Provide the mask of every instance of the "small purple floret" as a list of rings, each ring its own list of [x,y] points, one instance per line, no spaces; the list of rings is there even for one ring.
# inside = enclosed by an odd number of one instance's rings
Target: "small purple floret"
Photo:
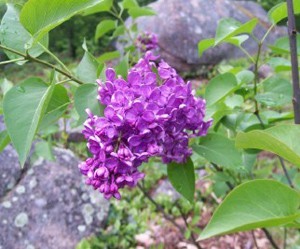
[[[88,117],[84,125],[83,133],[88,142],[87,146],[93,156],[78,166],[83,174],[87,176],[86,183],[99,190],[108,199],[112,197],[120,199],[119,189],[127,186],[132,187],[136,186],[138,181],[144,177],[143,173],[139,172],[139,167],[143,162],[147,162],[150,157],[160,157],[163,163],[177,162],[182,164],[193,153],[188,145],[190,137],[205,136],[212,121],[204,121],[205,111],[205,100],[197,97],[189,82],[185,83],[175,70],[162,60],[158,64],[154,62],[159,58],[148,51],[145,55],[128,73],[127,81],[117,76],[114,70],[110,68],[106,70],[106,82],[98,80],[99,88],[99,101],[106,106],[103,117],[98,117],[87,110]]]
[[[136,47],[142,52],[144,52],[154,50],[158,48],[158,37],[155,33],[151,33],[151,32],[146,31],[140,34],[139,34],[136,40]]]

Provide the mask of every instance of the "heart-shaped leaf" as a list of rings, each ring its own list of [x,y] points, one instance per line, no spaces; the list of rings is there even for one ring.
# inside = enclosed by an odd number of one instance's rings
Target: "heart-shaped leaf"
[[[19,19],[19,15],[20,9],[16,6],[12,4],[7,4],[7,10],[5,14],[2,19],[0,29],[0,41],[2,45],[6,46],[24,54],[26,53],[25,44],[33,37],[21,24]],[[48,47],[48,34],[40,40],[40,43],[35,44],[28,52],[31,56],[36,57],[40,55],[44,52],[44,47]],[[10,59],[23,58],[20,56],[10,52],[6,52],[6,53]]]
[[[215,133],[211,133],[206,136],[201,138],[199,143],[192,146],[194,151],[206,159],[210,162],[214,163],[221,166],[233,169],[238,168],[243,166],[242,154],[235,147],[235,142],[232,140],[222,135]]]
[[[300,145],[299,141],[300,133],[300,125],[280,125],[264,130],[255,130],[245,133],[242,132],[237,134],[236,141],[236,146],[239,148],[245,148],[243,149],[252,148],[259,149],[269,151],[274,153],[278,155],[296,165],[300,167]]]
[[[215,212],[209,223],[200,235],[199,239],[202,240],[218,235],[227,234],[259,228],[283,225],[290,223],[300,216],[298,209],[300,204],[300,196],[298,192],[285,185],[273,180],[253,180],[240,185],[231,191]]]
[[[194,166],[192,161],[189,157],[187,161],[188,162],[181,164],[180,164],[173,162],[169,164],[168,163],[167,169],[168,177],[174,188],[184,197],[192,203],[194,198],[195,186],[195,179]]]
[[[22,167],[24,164],[27,156],[30,150],[33,139],[35,134],[46,110],[54,89],[54,84],[48,85],[38,78],[29,78],[19,85],[14,87],[8,91],[4,98],[3,106],[5,122],[9,136],[19,156],[19,160]]]
[[[64,0],[63,2],[60,0],[28,0],[24,5],[21,11],[20,18],[21,22],[26,29],[33,35],[36,41],[38,41],[43,37],[51,30],[72,17],[73,16],[79,13],[100,3],[103,0]]]

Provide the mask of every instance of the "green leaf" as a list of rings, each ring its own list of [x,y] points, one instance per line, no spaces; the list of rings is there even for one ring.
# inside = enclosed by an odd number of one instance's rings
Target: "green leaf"
[[[61,85],[56,85],[54,88],[52,95],[47,108],[39,126],[39,130],[43,130],[46,129],[61,117],[65,112],[67,108],[70,103],[70,101],[66,88]]]
[[[291,71],[291,64],[290,60],[284,58],[278,57],[273,57],[268,60],[268,64],[276,71],[274,72]],[[300,71],[300,66],[299,69]]]
[[[215,42],[215,39],[213,38],[209,38],[211,39],[207,39],[201,40],[198,44],[198,52],[200,58],[206,50],[214,46]]]
[[[254,73],[248,70],[243,70],[239,72],[236,74],[237,82],[238,80],[238,85],[248,84],[249,83],[254,80],[255,75],[254,74]]]
[[[188,162],[181,164],[180,164],[173,162],[169,164],[168,163],[167,169],[168,177],[174,188],[185,198],[192,203],[194,199],[195,185],[195,179],[194,166],[192,161],[189,157],[187,161]]]
[[[293,112],[278,112],[270,110],[266,110],[266,111],[259,112],[262,113],[260,114],[267,118],[270,123],[280,121],[293,119],[294,117],[294,116]]]
[[[290,50],[289,37],[287,36],[283,37],[282,37],[278,39],[277,39],[274,45],[269,45],[269,48],[271,48],[273,52],[281,54],[290,54]],[[300,36],[298,33],[297,35],[297,51],[299,57],[300,55]]]
[[[240,35],[231,37],[225,39],[224,42],[230,43],[231,44],[237,47],[239,47],[250,37],[247,35]]]
[[[23,82],[18,86],[13,87],[12,89],[8,91],[4,98],[3,106],[5,122],[9,136],[19,156],[19,160],[22,166],[23,166],[30,150],[33,139],[39,124],[47,107],[53,91],[54,85],[49,86],[40,79],[38,78],[29,78]]]
[[[7,130],[3,130],[5,131],[0,132],[0,154],[4,149],[10,142],[11,141],[9,136],[7,132]]]
[[[121,55],[119,51],[111,51],[113,52],[108,52],[104,53],[100,56],[99,56],[97,60],[98,60],[99,63],[104,63],[104,62],[119,58]]]
[[[32,38],[31,34],[22,26],[19,19],[19,15],[20,9],[12,4],[7,4],[7,10],[1,21],[0,34],[1,34],[0,39],[0,43],[3,45],[13,49],[24,54],[26,54],[25,44]],[[44,50],[42,46],[48,47],[48,35],[44,36],[40,43],[36,44],[31,48],[29,49],[28,53],[33,57],[37,57],[42,54]],[[5,52],[10,59],[22,58],[22,57],[13,53],[5,51]]]
[[[111,37],[112,39],[115,38],[116,38],[124,34],[126,30],[125,26],[123,25],[119,25],[114,31]]]
[[[207,107],[206,111],[206,115],[205,120],[209,120],[211,117],[213,120],[213,122],[212,127],[216,126],[218,123],[224,116],[229,114],[232,113],[232,109],[230,109],[227,105],[223,103],[220,103],[215,105]]]
[[[4,95],[13,87],[13,83],[11,82],[6,78],[4,78],[0,83],[0,88],[3,95]]]
[[[35,144],[35,154],[38,156],[50,161],[54,161],[55,159],[54,157],[51,143],[47,141],[41,141]]]
[[[129,54],[128,52],[116,67],[117,68],[115,68],[117,75],[121,75],[125,80],[127,77],[129,65]]]
[[[238,84],[236,78],[233,74],[229,73],[224,73],[226,74],[222,74],[215,77],[211,80],[210,81],[206,89],[205,94],[205,98],[207,102],[207,106],[213,105],[214,104],[222,100],[231,93],[235,90]]]
[[[110,10],[113,4],[113,0],[104,0],[102,1],[98,4],[92,7],[85,10],[81,13],[84,16],[91,15],[96,13],[108,11]]]
[[[292,103],[292,87],[291,83],[287,80],[283,78],[277,76],[273,76],[273,77],[268,78],[262,82],[264,93],[257,94],[255,97],[258,102],[267,106],[274,107],[279,107]]]
[[[139,7],[139,5],[136,0],[123,0],[122,3],[124,9],[129,9]]]
[[[213,38],[201,40],[198,44],[198,52],[200,58],[206,50],[219,44],[222,43],[226,42],[236,46],[239,47],[240,47],[242,43],[248,39],[250,37],[247,35],[239,35],[237,36],[233,36],[221,41],[217,44],[216,45],[216,40]]]
[[[284,225],[293,222],[296,218],[300,216],[298,209],[300,204],[300,196],[298,192],[280,183],[273,180],[253,180],[240,185],[233,190],[225,199],[217,209],[213,215],[209,223],[200,235],[199,240],[203,240],[214,236],[249,230],[258,228]]]
[[[252,172],[254,166],[257,159],[257,157],[258,151],[256,150],[244,150],[242,154],[243,162],[243,163],[245,167],[248,172]]]
[[[92,249],[92,247],[88,240],[84,239],[82,240],[76,245],[76,249]]]
[[[206,159],[210,162],[227,168],[234,169],[239,168],[243,166],[242,154],[235,148],[235,144],[234,140],[232,140],[222,135],[215,133],[211,133],[206,136],[200,138],[199,144],[194,144],[192,147],[195,152]]]
[[[219,44],[220,43],[225,40],[241,34],[248,34],[252,33],[253,30],[258,22],[256,18],[249,21],[244,24],[243,24],[232,18],[225,18],[220,20],[217,29],[215,39],[215,45]],[[242,41],[245,37],[241,40]]]
[[[225,101],[224,103],[230,108],[233,109],[237,107],[241,107],[244,102],[244,98],[240,95],[234,95],[232,96],[228,96]]]
[[[129,15],[133,18],[137,18],[143,16],[151,16],[156,15],[156,12],[152,9],[148,7],[133,7],[128,10]]]
[[[287,6],[286,2],[282,2],[284,3],[279,3],[269,10],[268,15],[270,21],[274,24],[276,24],[282,20],[287,17]],[[295,14],[299,14],[300,12],[300,4],[299,0],[293,0],[294,12]]]
[[[21,22],[26,29],[33,35],[35,40],[39,41],[39,39],[45,35],[50,31],[73,16],[81,12],[98,4],[104,0],[64,0],[63,2],[60,0],[28,0],[24,5],[21,11],[20,18]]]
[[[300,125],[287,125],[280,125],[264,130],[255,130],[245,133],[242,132],[237,134],[236,141],[236,146],[239,148],[245,148],[243,149],[252,148],[259,149],[269,151],[274,153],[278,155],[296,165],[300,167],[300,143],[297,141],[300,136]]]
[[[95,35],[95,41],[96,41],[104,35],[110,31],[115,29],[117,26],[117,21],[113,20],[103,20],[97,25]]]
[[[94,83],[98,77],[98,70],[99,64],[97,60],[87,49],[85,41],[84,40],[83,46],[82,46],[85,51],[84,55],[78,66],[76,70],[77,76],[80,80],[86,83]]]
[[[94,115],[102,116],[103,114],[104,107],[101,105],[97,99],[98,92],[98,88],[96,84],[84,84],[86,85],[82,85],[76,90],[74,98],[75,107],[77,112],[78,112],[79,116],[78,124],[82,124],[86,119],[87,115],[85,110],[88,108],[91,110]]]

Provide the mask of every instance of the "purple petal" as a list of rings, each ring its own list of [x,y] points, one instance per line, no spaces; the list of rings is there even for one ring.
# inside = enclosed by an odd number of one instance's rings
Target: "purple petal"
[[[149,85],[155,83],[156,79],[156,74],[152,72],[148,72],[150,73],[146,73],[145,76],[145,84]]]
[[[132,85],[139,85],[141,82],[141,77],[139,73],[137,72],[130,72],[128,75],[127,79],[129,84]]]
[[[107,106],[104,111],[104,114],[106,118],[110,119],[115,115],[115,111],[113,107],[109,106]]]
[[[149,122],[153,122],[155,120],[155,116],[153,112],[151,111],[144,111],[142,118],[146,121]]]
[[[115,168],[119,165],[119,160],[117,158],[111,157],[112,158],[108,158],[106,161],[105,166],[109,169],[113,170]]]
[[[163,79],[167,79],[171,77],[171,75],[170,71],[162,68],[158,68],[158,72],[160,77]]]
[[[105,75],[106,73],[106,79],[110,81],[114,81],[114,80],[116,76],[116,74],[114,70],[115,69],[109,68],[107,69]]]
[[[142,137],[138,135],[134,135],[130,137],[129,137],[128,141],[130,145],[135,146],[136,146],[140,145],[142,141]]]

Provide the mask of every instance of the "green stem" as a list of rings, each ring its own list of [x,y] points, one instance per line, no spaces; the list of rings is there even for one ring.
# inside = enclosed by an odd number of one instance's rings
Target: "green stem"
[[[144,188],[141,184],[138,183],[137,186],[142,192],[147,199],[155,206],[156,210],[156,211],[161,212],[165,219],[172,223],[175,227],[177,227],[179,231],[183,234],[184,234],[184,230],[175,222],[173,217],[169,216],[159,204],[154,200]]]
[[[135,42],[131,34],[129,29],[127,27],[123,19],[120,17],[114,7],[113,10],[114,11],[109,11],[109,13],[115,17],[121,22],[125,29],[125,31],[127,34],[132,43],[134,44]]]
[[[64,70],[70,74],[72,73],[70,71],[63,62],[55,55],[47,48],[41,44],[40,45],[45,51],[47,53],[60,65],[61,65],[61,66]]]
[[[69,79],[66,79],[55,83],[55,85],[58,85],[66,83],[70,83],[72,86],[72,82],[71,81],[73,80]],[[74,86],[79,86],[77,84]]]
[[[6,50],[13,53],[23,57],[24,59],[25,60],[26,60],[38,63],[43,65],[46,67],[53,69],[58,72],[64,75],[70,79],[78,83],[79,84],[84,84],[84,82],[75,77],[69,73],[61,69],[56,66],[45,61],[41,60],[37,58],[32,57],[28,54],[24,54],[11,48],[6,47],[2,45],[0,45],[0,48],[4,50]]]
[[[246,54],[246,56],[250,59],[252,63],[255,63],[255,61],[251,55],[241,46],[239,46],[240,50]]]
[[[191,236],[193,244],[199,249],[202,249],[202,247],[198,244],[197,240],[194,235],[192,230],[190,229],[189,229],[189,225],[187,221],[187,218],[182,209],[180,205],[176,202],[175,206],[176,206],[179,211],[184,222],[187,230],[188,230],[191,232]]]
[[[263,43],[272,30],[275,26],[275,24],[272,24],[267,31],[261,40],[260,43]]]
[[[16,58],[18,59],[14,59],[0,62],[0,65],[3,65],[16,62],[20,61],[24,61],[24,58]]]

